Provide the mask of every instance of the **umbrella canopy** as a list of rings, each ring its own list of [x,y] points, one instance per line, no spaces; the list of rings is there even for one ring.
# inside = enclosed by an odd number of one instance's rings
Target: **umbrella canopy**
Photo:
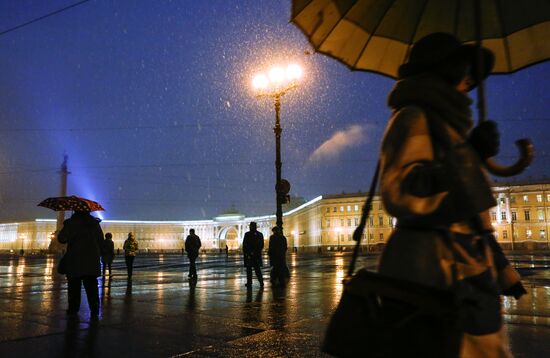
[[[482,46],[491,50],[495,55],[495,64],[492,73],[509,73],[546,60],[550,57],[550,2],[543,0],[495,0],[491,1],[471,0],[294,0],[292,7],[292,22],[300,28],[308,38],[315,50],[335,58],[342,62],[352,69],[370,71],[396,78],[399,66],[405,62],[412,44],[430,33],[439,32],[451,33],[466,43],[474,43],[476,39],[476,1],[479,1]]]
[[[96,211],[104,211],[104,208],[100,204],[95,201],[75,196],[66,196],[62,197],[55,197],[47,198],[37,205],[40,206],[51,209],[55,211],[89,211],[87,212]]]

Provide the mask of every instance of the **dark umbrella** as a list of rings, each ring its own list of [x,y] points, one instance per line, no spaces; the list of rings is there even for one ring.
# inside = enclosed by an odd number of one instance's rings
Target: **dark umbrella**
[[[55,197],[47,198],[37,205],[40,206],[51,209],[55,211],[85,211],[89,212],[94,211],[104,211],[104,208],[100,204],[95,201],[75,196],[67,196],[63,197]]]
[[[292,22],[300,28],[316,51],[330,56],[342,62],[352,69],[374,72],[396,79],[399,66],[405,62],[413,44],[426,35],[436,32],[451,33],[466,43],[477,43],[491,50],[495,56],[494,74],[512,73],[526,67],[550,59],[550,2],[542,0],[495,0],[491,1],[471,0],[294,0],[292,6]],[[488,161],[488,169],[495,174],[505,176],[517,174],[529,164],[532,158],[532,147],[528,141],[523,140],[518,143],[522,152],[522,159],[507,169]],[[478,93],[480,120],[485,120],[483,85],[480,80]]]

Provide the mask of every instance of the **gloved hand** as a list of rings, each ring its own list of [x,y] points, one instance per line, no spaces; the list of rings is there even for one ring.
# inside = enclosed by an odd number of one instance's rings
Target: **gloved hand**
[[[476,151],[482,160],[495,156],[499,150],[500,140],[500,136],[498,131],[496,122],[492,121],[484,121],[473,129],[470,134],[468,141]]]
[[[521,282],[517,282],[517,283],[506,289],[501,292],[505,296],[514,296],[515,299],[519,299],[522,296],[527,293]]]

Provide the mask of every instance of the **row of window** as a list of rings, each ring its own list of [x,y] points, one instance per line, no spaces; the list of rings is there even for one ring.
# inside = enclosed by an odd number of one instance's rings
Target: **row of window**
[[[536,197],[536,202],[541,203],[543,202],[543,194],[536,194],[535,199]],[[523,199],[523,203],[529,203],[529,195],[523,195],[522,198]],[[516,196],[512,195],[510,197],[510,203],[516,203]],[[505,198],[501,197],[497,199],[499,200],[501,204],[505,204]],[[546,201],[550,203],[550,194],[546,194]]]
[[[336,238],[340,243],[347,242],[345,241],[349,242],[353,241],[352,235],[350,234],[344,235],[346,234],[339,234],[341,235],[337,235]],[[379,241],[382,242],[384,241],[384,235],[383,233],[379,233],[378,238]],[[370,233],[369,234],[369,241],[374,241],[374,234]],[[365,235],[363,233],[363,239],[365,239]]]
[[[351,227],[353,222],[353,226],[359,226],[359,220],[358,216],[353,218],[349,218],[345,219],[344,218],[338,219],[326,219],[325,224],[325,228],[330,228],[332,223],[336,227],[338,227],[338,223],[340,224],[339,227],[344,227],[346,226]],[[374,227],[374,217],[369,215],[367,222],[367,226]],[[378,217],[378,226],[384,226],[384,216],[380,215]],[[393,217],[387,217],[387,226],[393,226]]]
[[[538,209],[537,212],[537,219],[540,223],[545,221],[544,209]],[[530,211],[529,209],[525,209],[524,211],[523,209],[524,219],[526,221],[530,221],[531,219]],[[515,211],[511,211],[511,221],[515,222],[516,220],[517,222],[517,212]],[[501,220],[505,221],[506,220],[508,219],[507,212],[508,211],[501,211]],[[491,215],[492,221],[497,221],[497,215],[496,211],[491,211]]]
[[[546,239],[546,230],[544,229],[540,229],[539,232],[539,238],[542,239]],[[526,237],[529,239],[533,237],[533,233],[531,229],[527,228],[525,232],[526,233]],[[502,239],[505,240],[509,238],[508,234],[508,230],[503,230],[502,233]]]
[[[340,206],[340,212],[345,212],[347,208],[347,212],[351,212],[352,210],[352,205],[342,206],[344,205]],[[355,204],[354,206],[353,204],[353,210],[354,212],[358,212],[359,210],[359,205]],[[332,212],[338,212],[338,208],[337,206],[333,206],[332,208]],[[330,213],[331,211],[331,207],[326,207],[326,213]]]

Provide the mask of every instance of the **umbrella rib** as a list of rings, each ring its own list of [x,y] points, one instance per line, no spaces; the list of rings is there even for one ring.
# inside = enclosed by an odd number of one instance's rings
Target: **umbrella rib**
[[[454,21],[453,28],[453,32],[456,37],[458,37],[458,27],[459,17],[460,7],[461,3],[460,0],[456,0],[456,4]]]
[[[327,38],[331,35],[334,30],[342,20],[343,18],[344,20],[346,16],[351,10],[355,5],[356,3],[355,4],[351,6],[348,9],[335,24],[328,32],[326,36],[319,41],[319,45],[318,48],[320,48],[322,43],[324,43]]]
[[[378,29],[387,13],[393,6],[397,0],[393,0],[388,7],[387,7],[374,28],[373,29],[372,33],[369,37],[362,49],[359,53],[359,55],[356,61],[354,62],[353,67],[357,67],[357,64],[361,58],[363,53]]]
[[[412,44],[418,30],[418,26],[420,23],[422,19],[422,15],[424,12],[426,8],[429,1],[430,0],[425,0],[423,7],[422,5],[422,10],[419,12],[420,16],[419,16],[416,24],[413,28],[413,30],[411,38],[409,40],[409,48],[411,44]]]
[[[502,16],[502,8],[503,7],[499,6],[499,1],[495,1],[495,6],[497,10],[498,16],[499,21],[502,33],[501,38],[502,36],[503,42],[505,55],[506,63],[508,67],[507,69],[509,72],[512,68],[512,65],[510,55],[510,50],[508,40],[508,36]]]

